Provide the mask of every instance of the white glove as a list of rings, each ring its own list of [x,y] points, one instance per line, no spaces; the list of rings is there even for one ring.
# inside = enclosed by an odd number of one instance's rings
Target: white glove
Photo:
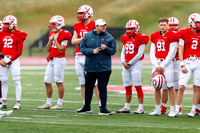
[[[7,58],[6,56],[3,58],[6,63],[9,64],[7,63],[11,62],[10,58]]]

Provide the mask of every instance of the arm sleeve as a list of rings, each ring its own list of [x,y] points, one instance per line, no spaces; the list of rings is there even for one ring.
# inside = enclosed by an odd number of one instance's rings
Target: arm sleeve
[[[123,62],[121,63],[126,62],[125,57],[125,50],[124,45],[121,52],[121,62]]]
[[[104,51],[108,54],[110,55],[114,55],[116,51],[116,43],[113,37],[110,42],[109,43],[109,44]]]
[[[158,65],[159,67],[158,62],[155,56],[156,48],[154,43],[152,43],[151,46],[150,53],[150,57],[152,64],[156,67],[158,67]]]
[[[177,42],[172,42],[174,43],[170,43],[170,49],[167,56],[160,66],[163,68],[164,68],[171,62],[175,55],[177,50]]]
[[[145,48],[145,44],[143,44],[139,46],[138,52],[136,56],[131,60],[130,60],[128,64],[132,65],[138,61],[139,61],[139,59],[143,56]]]
[[[82,54],[87,55],[93,55],[93,48],[87,48],[87,35],[85,35],[81,41],[80,46],[80,50]]]

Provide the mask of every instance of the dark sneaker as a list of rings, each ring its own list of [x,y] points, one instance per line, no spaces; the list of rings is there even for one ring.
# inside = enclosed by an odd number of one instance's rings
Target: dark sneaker
[[[82,108],[77,110],[76,113],[82,114],[89,113],[93,111],[93,109],[88,109],[84,107]]]
[[[104,108],[100,107],[100,110],[99,115],[112,115],[111,111],[107,110],[107,108],[105,106]]]
[[[7,109],[7,105],[3,104],[5,105],[2,105],[2,109]]]

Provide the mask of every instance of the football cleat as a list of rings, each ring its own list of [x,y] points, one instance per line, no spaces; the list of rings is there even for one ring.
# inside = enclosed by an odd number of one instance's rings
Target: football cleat
[[[79,109],[76,111],[76,113],[83,114],[89,113],[93,111],[93,109],[89,108],[91,109],[88,109],[84,107]]]
[[[2,107],[2,109],[7,109],[7,105],[5,104],[3,104]]]
[[[200,110],[196,108],[196,112],[195,116],[198,116],[200,112]]]
[[[56,104],[55,106],[51,107],[50,108],[50,109],[55,110],[59,110],[63,109],[62,105]]]
[[[107,108],[105,107],[100,107],[100,110],[99,115],[112,115],[111,111],[107,110]]]
[[[182,113],[182,110],[180,106],[179,110],[179,114],[181,117]]]
[[[196,112],[191,110],[191,112],[187,114],[187,116],[192,117],[194,117],[196,113]]]
[[[15,107],[14,105],[13,109],[21,109],[21,107],[20,103],[16,102]]]
[[[52,104],[47,104],[47,103],[43,105],[38,107],[38,109],[50,109],[51,106],[52,108]]]
[[[156,109],[152,112],[148,114],[150,115],[161,115],[161,110],[159,109]]]
[[[8,110],[10,111],[0,111],[0,119],[1,119],[6,116],[8,116],[13,113],[13,110]]]
[[[139,108],[135,111],[134,110],[134,114],[144,114],[144,110]]]
[[[169,117],[173,117],[177,116],[176,112],[174,110],[170,110],[170,113],[168,115]]]
[[[125,108],[123,108],[119,110],[115,112],[117,113],[130,113],[130,110],[124,107]]]
[[[168,108],[162,105],[161,106],[161,114],[165,114],[167,109]]]

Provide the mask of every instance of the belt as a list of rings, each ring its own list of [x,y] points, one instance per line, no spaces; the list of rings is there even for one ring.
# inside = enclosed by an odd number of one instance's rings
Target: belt
[[[76,56],[85,56],[82,54],[76,54]]]
[[[162,61],[166,60],[163,58],[157,58],[157,60]]]
[[[9,55],[4,55],[8,58],[11,58],[13,56]]]

